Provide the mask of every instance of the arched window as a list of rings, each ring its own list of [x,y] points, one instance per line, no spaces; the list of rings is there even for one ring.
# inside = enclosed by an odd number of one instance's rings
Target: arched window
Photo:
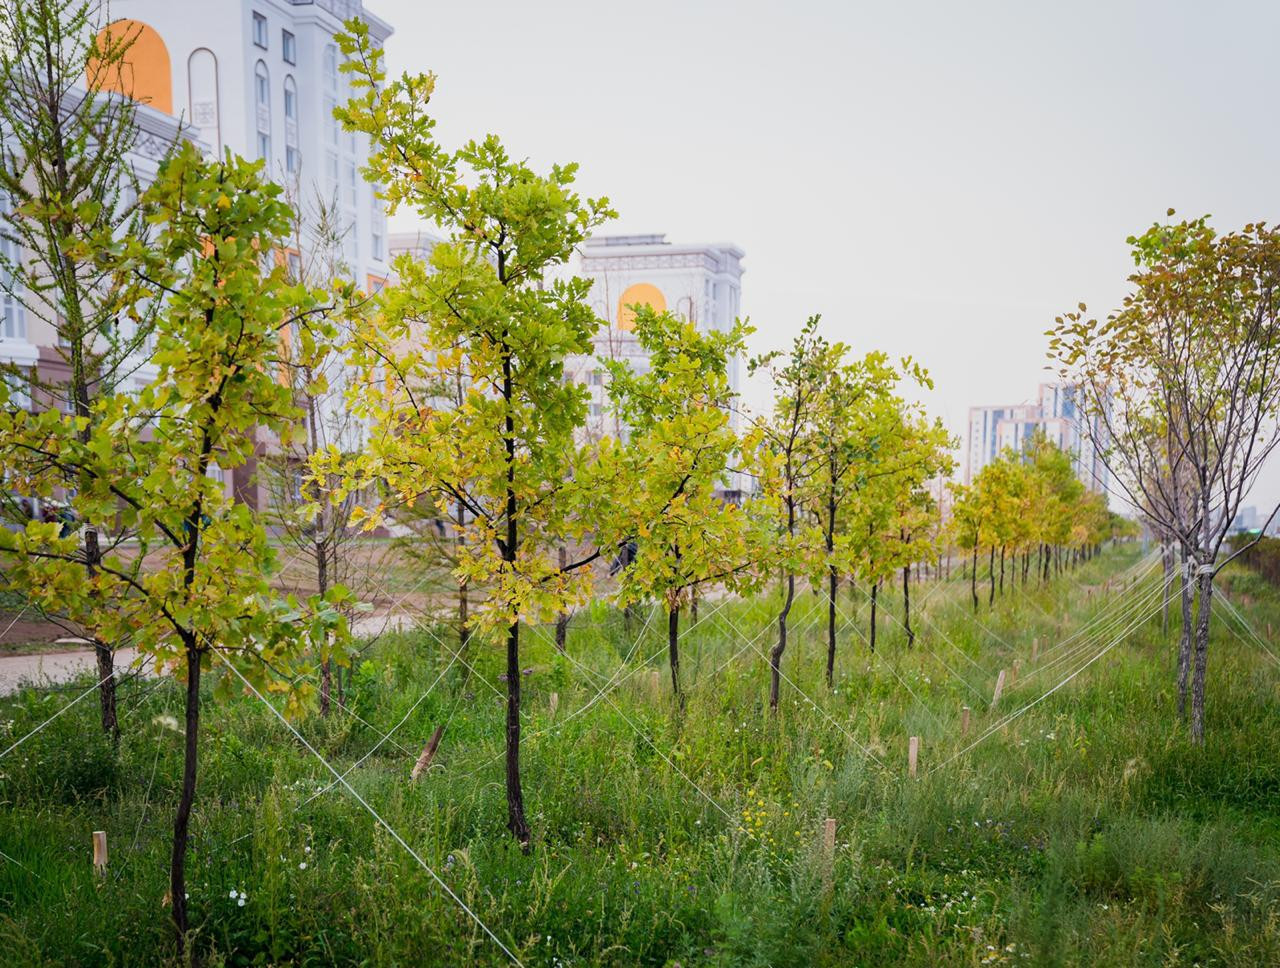
[[[198,48],[189,55],[188,66],[189,108],[191,121],[202,129],[202,138],[221,150],[218,63],[216,57],[209,48]]]
[[[258,152],[259,158],[265,160],[270,159],[271,119],[270,92],[270,81],[267,66],[260,60],[256,63],[254,87]]]
[[[110,50],[128,44],[122,62],[103,68],[95,60],[88,63],[86,83],[90,90],[116,91],[166,113],[173,113],[171,62],[166,45],[156,30],[141,21],[122,19],[107,25],[98,35],[99,48]]]
[[[637,283],[627,288],[619,299],[617,315],[617,325],[620,330],[629,331],[634,330],[635,314],[631,306],[642,305],[650,307],[656,312],[660,313],[665,311],[667,307],[665,296],[656,286],[648,283]]]
[[[287,75],[284,80],[283,91],[283,100],[285,121],[286,169],[290,174],[298,174],[300,170],[300,163],[298,123],[299,109],[297,87],[292,75]]]

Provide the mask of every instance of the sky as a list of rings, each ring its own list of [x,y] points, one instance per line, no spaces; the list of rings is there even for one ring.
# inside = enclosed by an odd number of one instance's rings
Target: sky
[[[957,434],[964,432],[970,405],[1031,402],[1047,372],[1045,334],[1056,315],[1082,302],[1102,314],[1120,304],[1132,266],[1125,240],[1175,208],[1180,215],[1210,215],[1221,231],[1278,216],[1280,159],[1275,43],[1280,34],[1280,5],[1273,2],[864,2],[711,0],[492,0],[470,3],[429,0],[366,0],[366,7],[396,27],[386,49],[391,71],[435,72],[437,135],[447,147],[493,132],[537,167],[576,160],[582,193],[607,196],[620,217],[606,232],[664,233],[676,242],[733,242],[745,250],[741,311],[756,328],[752,351],[783,347],[810,314],[821,313],[824,334],[861,354],[874,348],[913,357],[928,367],[937,387],[923,401]],[[1266,470],[1251,503],[1280,501],[1280,465]],[[745,388],[747,404],[760,406],[768,390],[758,383]],[[413,217],[401,213],[392,230],[417,227]]]

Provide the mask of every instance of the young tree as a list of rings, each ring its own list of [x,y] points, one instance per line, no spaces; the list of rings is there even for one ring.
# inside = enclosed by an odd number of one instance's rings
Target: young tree
[[[756,558],[750,519],[741,507],[724,502],[721,495],[738,442],[729,417],[733,398],[728,373],[730,359],[743,351],[748,328],[739,323],[730,330],[699,332],[694,323],[644,307],[636,307],[635,336],[648,357],[648,368],[641,373],[621,361],[603,360],[610,375],[609,393],[629,439],[613,458],[604,462],[606,478],[627,482],[618,489],[617,515],[612,518],[612,544],[634,541],[634,558],[619,574],[620,598],[626,604],[650,598],[662,600],[668,612],[668,652],[673,692],[683,707],[679,670],[679,625],[681,609],[700,585],[719,583],[735,591],[751,586]]]
[[[776,393],[771,413],[757,420],[744,449],[755,461],[767,500],[773,504],[779,518],[780,537],[775,558],[783,570],[784,599],[778,616],[778,639],[770,653],[770,710],[776,712],[780,694],[781,660],[787,646],[788,617],[794,601],[797,573],[807,573],[822,549],[821,535],[818,529],[802,525],[801,513],[807,503],[807,492],[822,462],[822,452],[815,447],[814,424],[820,391],[826,379],[830,345],[817,331],[820,316],[811,316],[795,339],[788,355],[776,351],[750,360],[749,373],[767,369],[772,373]]]
[[[274,553],[264,529],[247,507],[230,499],[215,472],[242,464],[252,453],[254,428],[265,427],[286,440],[301,416],[289,387],[273,374],[282,332],[293,324],[307,328],[318,296],[287,285],[281,271],[263,272],[263,256],[278,245],[289,221],[276,189],[258,182],[260,165],[230,159],[207,163],[187,144],[166,163],[144,198],[159,235],[152,243],[133,240],[128,247],[136,269],[163,303],[155,322],[157,377],[136,396],[116,395],[98,400],[92,420],[51,410],[35,415],[8,408],[0,417],[0,448],[8,475],[36,493],[47,494],[69,476],[81,485],[70,501],[81,518],[127,532],[135,544],[103,557],[91,573],[85,567],[85,551],[74,536],[62,538],[57,524],[31,522],[23,533],[0,532],[0,539],[22,581],[43,604],[61,603],[77,620],[106,637],[130,633],[139,650],[186,681],[183,778],[174,826],[170,894],[180,947],[185,946],[189,923],[185,887],[185,857],[198,768],[202,674],[216,658],[297,702],[286,677],[308,644],[323,649],[330,633],[344,628],[331,603],[341,601],[342,589],[331,589],[328,604],[315,597],[304,609],[273,594],[267,580],[274,570]]]
[[[865,484],[869,465],[880,446],[881,424],[897,374],[884,353],[873,352],[852,363],[843,362],[846,346],[837,344],[828,348],[828,379],[822,384],[815,408],[816,443],[821,455],[812,492],[811,511],[821,524],[825,553],[825,572],[827,600],[827,686],[833,686],[837,638],[837,597],[840,575],[853,570],[854,538],[850,531],[851,505]]]
[[[143,231],[136,202],[140,180],[128,161],[136,138],[135,103],[108,91],[119,90],[132,35],[106,29],[106,6],[92,0],[0,0],[0,131],[0,213],[0,235],[22,254],[18,259],[6,258],[0,246],[0,289],[28,315],[46,323],[55,331],[57,350],[65,361],[66,378],[44,379],[34,366],[7,366],[3,375],[21,401],[72,411],[81,420],[80,439],[87,444],[94,432],[98,402],[128,386],[146,355],[150,315],[136,297],[136,280],[119,271],[123,258],[122,236]],[[118,738],[113,652],[121,641],[91,636],[96,657],[102,729]],[[104,556],[99,528],[91,522],[80,530],[84,567],[91,579]],[[68,477],[60,488],[72,492],[86,482]]]
[[[1280,389],[1280,343],[1277,318],[1277,282],[1280,278],[1280,232],[1260,222],[1220,235],[1201,218],[1153,227],[1129,241],[1137,268],[1123,307],[1101,322],[1086,317],[1085,305],[1058,318],[1049,351],[1065,373],[1082,385],[1089,414],[1097,418],[1096,443],[1131,505],[1150,515],[1163,531],[1176,535],[1185,549],[1197,596],[1191,714],[1192,741],[1204,742],[1204,690],[1214,577],[1233,556],[1217,560],[1231,523],[1280,438],[1276,420]]]
[[[390,500],[407,507],[429,496],[446,516],[451,505],[461,504],[472,518],[458,576],[489,591],[476,626],[505,628],[507,669],[506,782],[509,830],[525,850],[531,845],[520,780],[520,623],[522,615],[549,616],[586,597],[596,551],[561,566],[551,551],[584,536],[597,496],[580,486],[581,455],[574,436],[586,421],[586,389],[565,379],[566,358],[589,353],[598,322],[587,302],[589,286],[585,280],[552,278],[590,231],[612,215],[605,200],[583,200],[571,189],[577,166],[554,166],[546,176],[511,158],[494,135],[449,152],[435,141],[429,107],[435,77],[408,75],[388,82],[381,54],[362,23],[351,21],[339,39],[355,96],[337,115],[346,128],[368,134],[372,148],[367,175],[383,186],[391,210],[406,204],[443,229],[447,239],[433,248],[430,270],[406,257],[398,261],[399,284],[382,291],[377,319],[360,329],[352,354],[371,379],[352,402],[374,424],[367,452],[345,465],[350,487],[383,482]],[[425,393],[440,372],[457,368],[466,374],[466,400],[461,407],[441,406]],[[317,477],[342,467],[340,453],[313,463]],[[380,521],[386,508],[373,509],[367,523]]]
[[[318,492],[334,489],[338,480],[307,481],[312,456],[331,447],[348,454],[359,450],[363,444],[364,425],[345,403],[349,389],[348,368],[341,352],[320,352],[305,340],[318,331],[318,317],[323,316],[327,331],[334,333],[333,345],[349,342],[351,326],[346,314],[366,311],[368,302],[318,306],[305,330],[293,326],[282,334],[279,375],[290,386],[304,419],[301,431],[269,448],[258,463],[271,500],[265,518],[311,575],[309,582],[322,597],[336,584],[367,600],[379,593],[379,557],[370,550],[357,562],[355,546],[359,533],[350,521],[362,495],[350,492],[337,502],[318,501]],[[289,283],[322,290],[341,279],[345,288],[354,289],[351,270],[342,257],[343,240],[351,227],[343,225],[335,206],[318,193],[311,201],[303,200],[295,185],[284,188],[294,218],[285,248],[276,254]],[[326,653],[320,660],[319,711],[327,717],[334,688],[335,659]],[[343,702],[342,681],[338,679],[338,702]]]

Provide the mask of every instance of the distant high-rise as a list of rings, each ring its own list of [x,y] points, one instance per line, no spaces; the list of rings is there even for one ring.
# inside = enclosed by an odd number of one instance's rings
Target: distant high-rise
[[[1040,384],[1037,404],[977,406],[970,409],[967,443],[968,453],[965,482],[970,483],[984,467],[1006,449],[1023,450],[1036,432],[1042,432],[1048,440],[1071,455],[1078,479],[1090,490],[1106,492],[1109,478],[1106,466],[1095,446],[1095,439],[1101,437],[1101,418],[1087,415],[1082,408],[1078,387],[1065,383]],[[1094,434],[1083,421],[1094,421]]]

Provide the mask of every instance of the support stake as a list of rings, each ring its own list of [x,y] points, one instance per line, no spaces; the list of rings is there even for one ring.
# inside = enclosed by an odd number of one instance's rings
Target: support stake
[[[444,726],[440,725],[436,728],[422,753],[416,762],[411,772],[411,782],[416,780],[431,764],[443,734]]]
[[[1002,668],[998,675],[991,704],[992,708],[997,705],[1001,697],[1004,688],[1006,677],[1006,671]]]
[[[99,877],[105,877],[108,860],[107,835],[105,831],[100,830],[92,832],[93,863],[95,874]]]
[[[823,856],[824,886],[827,891],[831,890],[833,882],[833,868],[836,837],[836,819],[828,818],[824,821],[823,838]]]
[[[919,746],[919,736],[910,736],[909,741],[908,768],[910,777],[914,779],[917,775],[917,770]]]

